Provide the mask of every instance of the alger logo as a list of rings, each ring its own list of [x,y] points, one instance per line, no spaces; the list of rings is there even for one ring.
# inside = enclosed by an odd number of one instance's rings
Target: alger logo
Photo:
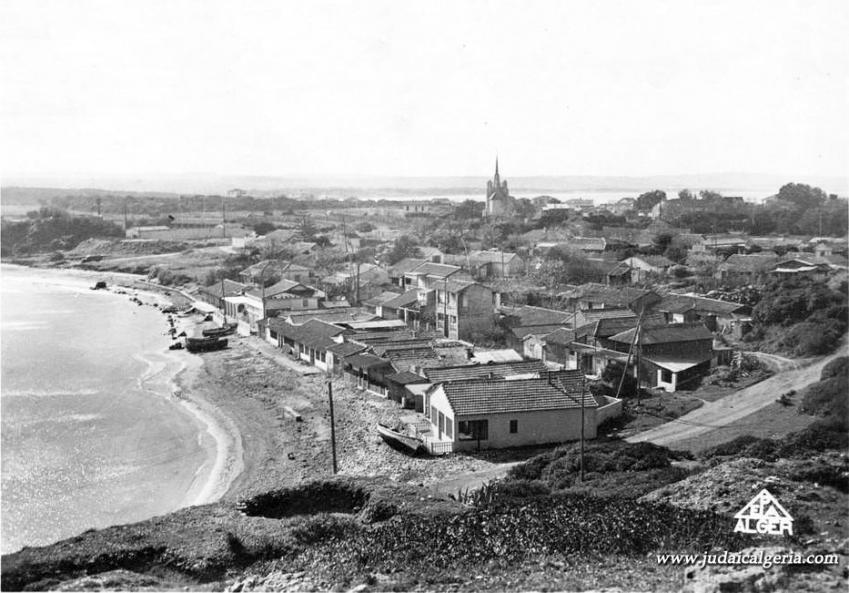
[[[753,534],[767,534],[772,535],[793,534],[793,519],[771,493],[763,489],[742,509],[735,515],[736,523],[734,531]]]

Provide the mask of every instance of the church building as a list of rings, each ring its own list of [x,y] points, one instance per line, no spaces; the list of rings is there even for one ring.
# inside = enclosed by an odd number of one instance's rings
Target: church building
[[[507,180],[501,181],[499,173],[498,159],[496,158],[494,179],[487,181],[486,200],[485,217],[490,218],[504,216],[511,214],[514,208],[515,198],[509,195]]]

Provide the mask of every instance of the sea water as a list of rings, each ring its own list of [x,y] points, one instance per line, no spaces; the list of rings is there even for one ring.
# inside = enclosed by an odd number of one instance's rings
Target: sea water
[[[173,375],[182,367],[179,356],[188,353],[168,351],[167,320],[156,308],[133,304],[127,296],[88,289],[101,277],[72,272],[37,270],[5,265],[0,268],[0,363],[0,417],[2,444],[2,520],[0,535],[3,554],[24,546],[43,545],[94,528],[140,520],[178,509],[208,476],[211,442],[201,423],[171,397]]]

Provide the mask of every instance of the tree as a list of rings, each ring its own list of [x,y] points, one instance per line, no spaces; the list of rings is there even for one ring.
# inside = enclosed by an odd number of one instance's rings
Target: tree
[[[780,188],[777,197],[782,200],[792,203],[800,209],[816,208],[826,202],[827,196],[822,189],[804,184],[788,183]]]
[[[362,233],[368,233],[374,230],[375,228],[369,221],[364,221],[357,224],[355,228],[357,232]]]
[[[518,198],[515,203],[515,216],[517,220],[523,220],[532,218],[536,213],[537,210],[532,201],[527,198]]]
[[[483,214],[484,204],[474,200],[465,200],[456,206],[454,210],[454,216],[458,219],[477,219],[481,218]]]
[[[253,225],[253,229],[257,236],[263,236],[277,229],[277,226],[269,222],[261,221]]]
[[[718,192],[710,190],[703,190],[699,192],[700,199],[706,201],[715,201],[720,200],[723,196]]]
[[[683,245],[672,242],[669,245],[663,253],[664,257],[675,263],[681,263],[686,260],[688,253],[687,249]]]
[[[661,202],[666,200],[666,193],[661,190],[655,190],[653,191],[644,193],[639,196],[636,201],[636,209],[641,212],[648,212],[652,210],[652,208]]]
[[[673,238],[673,234],[666,232],[662,232],[655,235],[652,239],[653,249],[654,253],[659,254],[663,254],[667,249],[671,243]]]
[[[695,201],[695,194],[691,193],[689,189],[683,189],[678,192],[678,196],[680,200],[687,201]]]
[[[413,258],[422,256],[416,239],[408,235],[402,235],[396,239],[391,250],[389,251],[388,256],[389,264],[392,265],[406,258]]]

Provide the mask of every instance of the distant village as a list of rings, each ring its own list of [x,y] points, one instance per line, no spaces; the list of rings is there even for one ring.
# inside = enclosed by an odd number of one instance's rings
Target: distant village
[[[111,218],[124,227],[123,254],[108,253],[115,246],[90,238],[56,260],[76,256],[92,268],[112,257],[166,285],[181,284],[192,292],[196,308],[237,326],[238,333],[267,341],[299,364],[310,365],[408,409],[401,432],[421,441],[431,454],[592,439],[623,411],[623,398],[695,389],[718,368],[740,365],[744,342],[754,329],[753,309],[766,285],[792,278],[838,286],[849,274],[846,237],[730,231],[705,233],[679,223],[691,219],[697,227],[742,219],[755,226],[760,214],[741,199],[704,191],[699,197],[683,190],[675,200],[658,191],[604,205],[583,199],[514,199],[496,161],[493,177],[481,191],[486,201],[456,204],[445,200],[330,202],[304,209],[244,211],[246,192],[237,189],[221,200],[220,221],[212,225],[207,213],[168,215],[162,224],[128,224],[126,203]],[[158,259],[152,245],[189,247],[182,264]],[[816,230],[836,223],[826,210],[846,201],[822,194]],[[792,210],[799,188],[790,187],[790,199],[777,195],[761,207],[781,212]],[[818,189],[802,187],[802,199]]]

